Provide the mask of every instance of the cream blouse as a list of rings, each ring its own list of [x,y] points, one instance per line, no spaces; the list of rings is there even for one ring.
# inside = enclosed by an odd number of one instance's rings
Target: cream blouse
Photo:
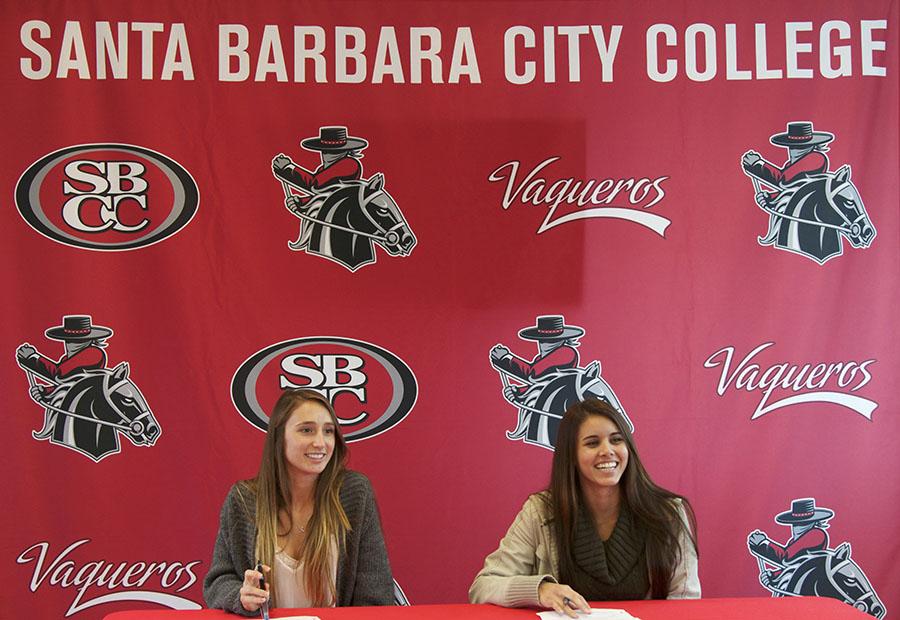
[[[273,579],[278,596],[278,607],[283,608],[305,608],[312,607],[313,603],[306,589],[303,571],[303,563],[282,551],[278,551],[275,556]],[[337,552],[333,548],[330,557],[330,576],[333,583],[336,579],[337,569]],[[333,598],[326,606],[335,606]]]

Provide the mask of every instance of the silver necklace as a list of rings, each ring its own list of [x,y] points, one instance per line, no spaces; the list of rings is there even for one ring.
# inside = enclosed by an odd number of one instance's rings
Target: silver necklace
[[[304,524],[300,525],[300,519],[291,519],[296,522],[296,528],[299,533],[305,534],[307,528],[312,515],[307,517],[307,518]],[[305,506],[297,513],[302,515],[304,511]]]

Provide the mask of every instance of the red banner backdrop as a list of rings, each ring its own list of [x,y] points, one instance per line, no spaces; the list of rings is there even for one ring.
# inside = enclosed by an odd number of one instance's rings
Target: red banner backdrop
[[[898,390],[898,62],[896,2],[605,3],[459,2],[300,3],[266,2],[7,2],[3,8],[4,144],[0,165],[7,198],[0,277],[7,300],[2,328],[6,497],[0,554],[8,601],[38,617],[96,618],[128,607],[199,606],[222,500],[233,481],[255,475],[269,408],[281,387],[307,384],[330,395],[351,439],[351,466],[368,474],[377,492],[394,575],[411,603],[463,602],[472,578],[528,494],[546,486],[558,417],[573,398],[605,397],[629,415],[643,459],[657,482],[691,498],[698,516],[704,597],[811,594],[781,577],[824,557],[843,589],[825,592],[880,617],[900,611],[895,523],[900,518]],[[762,554],[748,539],[755,530],[797,551],[797,521],[818,531],[817,542],[793,559]]]

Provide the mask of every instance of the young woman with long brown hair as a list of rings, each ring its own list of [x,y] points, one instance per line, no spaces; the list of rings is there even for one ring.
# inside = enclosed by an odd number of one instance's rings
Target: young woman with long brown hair
[[[255,615],[264,601],[279,607],[313,607],[393,604],[393,582],[373,491],[367,479],[361,474],[346,469],[347,448],[330,402],[316,391],[301,389],[285,391],[275,404],[265,440],[260,468],[257,477],[234,484],[224,503],[210,569],[204,581],[204,597],[210,608],[221,608],[243,615]],[[267,590],[259,587],[263,575],[254,568],[258,560],[264,567]]]
[[[496,551],[489,555],[468,592],[471,603],[492,603],[505,606],[538,606],[551,608],[575,618],[577,610],[589,611],[587,600],[619,600],[653,598],[696,598],[700,597],[694,515],[688,500],[653,484],[639,457],[629,427],[619,412],[605,401],[589,399],[569,407],[560,424],[548,490],[530,496]]]

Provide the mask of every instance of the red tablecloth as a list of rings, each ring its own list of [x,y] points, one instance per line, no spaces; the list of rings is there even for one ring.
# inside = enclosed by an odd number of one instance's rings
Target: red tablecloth
[[[735,598],[659,601],[633,601],[594,603],[593,607],[620,608],[643,620],[871,620],[870,616],[834,599],[811,597],[791,598]],[[422,605],[406,607],[366,607],[293,610],[284,609],[272,610],[272,619],[294,615],[313,615],[325,620],[508,620],[537,618],[533,609],[510,609],[487,605]],[[179,611],[165,610],[120,611],[107,615],[104,620],[235,620],[240,617],[217,610]]]

